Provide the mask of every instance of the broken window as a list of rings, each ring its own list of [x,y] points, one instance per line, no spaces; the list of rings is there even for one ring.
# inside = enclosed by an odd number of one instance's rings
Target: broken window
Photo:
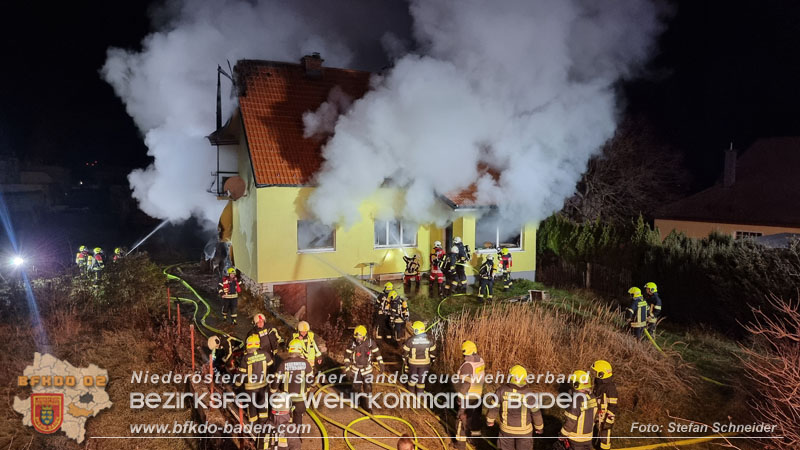
[[[394,219],[392,220],[375,220],[374,225],[374,244],[375,248],[388,248],[411,247],[416,247],[417,243],[417,233],[418,225]]]
[[[335,251],[335,231],[333,227],[311,220],[297,220],[297,232],[298,252],[331,251]]]

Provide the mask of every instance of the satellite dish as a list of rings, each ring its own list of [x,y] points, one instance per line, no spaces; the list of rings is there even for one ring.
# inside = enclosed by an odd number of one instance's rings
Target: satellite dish
[[[246,191],[246,185],[244,181],[241,177],[237,176],[233,176],[226,179],[223,186],[223,191],[230,197],[234,200],[238,199],[245,195]]]

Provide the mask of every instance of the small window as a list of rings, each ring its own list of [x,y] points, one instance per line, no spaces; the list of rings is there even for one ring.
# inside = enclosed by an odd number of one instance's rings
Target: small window
[[[297,220],[297,232],[298,252],[312,252],[335,251],[335,230],[331,227],[312,220]]]
[[[374,225],[374,244],[375,248],[388,248],[411,247],[416,247],[417,243],[417,232],[418,226],[414,224],[397,220],[375,220]]]
[[[521,240],[522,232],[521,228],[504,224],[502,219],[496,211],[480,216],[476,221],[476,246],[477,250],[494,250],[495,248],[502,247],[517,250],[521,249]]]
[[[759,232],[739,231],[735,231],[735,235],[734,236],[736,240],[743,239],[748,239],[760,237],[764,234]]]

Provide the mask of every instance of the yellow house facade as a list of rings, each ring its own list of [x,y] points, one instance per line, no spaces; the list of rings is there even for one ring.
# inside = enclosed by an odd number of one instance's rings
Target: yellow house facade
[[[398,203],[402,196],[398,190],[382,189],[360,205],[361,219],[349,227],[327,227],[316,222],[306,206],[308,198],[314,190],[313,175],[322,164],[320,149],[325,140],[303,137],[302,112],[318,109],[332,88],[339,87],[354,98],[362,96],[368,88],[369,73],[340,69],[323,68],[316,54],[296,64],[262,61],[239,61],[235,67],[239,104],[229,123],[208,138],[219,150],[221,163],[220,172],[229,174],[228,180],[218,180],[227,187],[235,181],[238,187],[225,192],[228,203],[220,219],[221,238],[231,242],[233,261],[251,288],[271,294],[280,286],[337,279],[345,275],[365,279],[390,280],[400,278],[405,268],[404,256],[419,255],[423,271],[429,270],[429,256],[435,240],[448,246],[457,235],[472,249],[473,276],[486,253],[496,253],[496,246],[503,245],[512,251],[515,278],[535,279],[536,262],[535,253],[536,225],[530,224],[506,237],[491,225],[491,209],[442,198],[442,208],[450,208],[452,221],[442,228],[432,224],[411,224],[393,218],[391,212],[377,206]]]

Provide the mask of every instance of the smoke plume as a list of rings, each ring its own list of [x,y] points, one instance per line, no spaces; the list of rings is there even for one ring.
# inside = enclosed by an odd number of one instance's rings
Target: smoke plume
[[[324,148],[325,163],[317,178],[319,187],[308,201],[324,223],[352,223],[359,218],[358,205],[382,185],[403,187],[406,202],[401,217],[421,223],[445,221],[437,196],[476,185],[478,202],[496,204],[504,222],[516,224],[540,220],[559,208],[572,192],[591,155],[614,133],[618,106],[613,87],[618,80],[635,75],[648,55],[662,24],[658,5],[646,0],[508,0],[500,2],[477,0],[450,1],[434,0],[412,0],[410,5],[417,50],[397,58],[392,68],[373,81],[373,89],[336,120],[335,133]]]
[[[320,2],[313,0],[284,2],[276,0],[255,2],[224,0],[187,0],[169,3],[157,13],[159,29],[143,39],[141,51],[111,48],[101,74],[113,87],[143,135],[153,161],[147,168],[133,171],[129,176],[134,195],[143,211],[154,217],[180,222],[193,215],[215,224],[224,205],[206,191],[213,180],[212,172],[216,170],[216,152],[204,137],[213,131],[215,122],[216,66],[231,64],[242,58],[297,62],[303,54],[320,51],[330,66],[374,69],[384,63],[380,41],[386,31],[401,33],[408,27],[407,6],[399,1],[375,2],[367,0],[350,0],[342,2]],[[229,114],[234,102],[224,93],[223,111]]]

